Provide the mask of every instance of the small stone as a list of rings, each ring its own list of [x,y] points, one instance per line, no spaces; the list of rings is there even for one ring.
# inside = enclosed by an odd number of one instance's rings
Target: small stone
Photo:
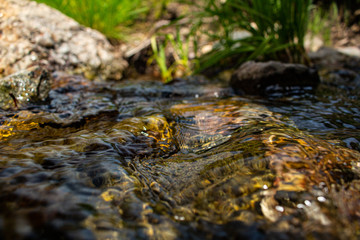
[[[27,103],[31,101],[44,101],[48,96],[49,92],[51,88],[51,81],[49,75],[47,71],[37,66],[21,71],[0,79],[0,108],[4,109],[15,108],[23,106]]]

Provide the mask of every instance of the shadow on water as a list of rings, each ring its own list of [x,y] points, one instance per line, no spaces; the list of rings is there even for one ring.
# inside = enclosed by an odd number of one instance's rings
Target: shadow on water
[[[235,239],[356,239],[359,235],[360,174],[359,131],[360,113],[358,96],[341,95],[329,86],[321,86],[316,95],[306,95],[268,100],[233,96],[231,90],[218,83],[208,83],[205,79],[194,78],[187,81],[164,85],[153,82],[130,81],[110,85],[60,87],[52,91],[50,104],[29,107],[12,113],[0,112],[0,235],[6,239]]]

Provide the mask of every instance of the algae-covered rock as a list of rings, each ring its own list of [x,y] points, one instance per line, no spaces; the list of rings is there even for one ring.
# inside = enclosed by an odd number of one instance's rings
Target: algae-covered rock
[[[23,106],[27,103],[31,101],[44,101],[48,96],[51,86],[51,81],[48,72],[43,69],[39,67],[32,67],[32,68],[15,73],[4,78],[0,79],[0,108],[4,109],[8,109],[14,107],[18,107]]]

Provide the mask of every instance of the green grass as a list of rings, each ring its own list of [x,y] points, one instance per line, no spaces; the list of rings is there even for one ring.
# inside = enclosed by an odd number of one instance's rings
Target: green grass
[[[325,45],[331,45],[331,28],[332,26],[336,26],[338,27],[340,23],[338,7],[334,2],[329,8],[330,9],[324,9],[318,6],[313,6],[311,13],[309,24],[309,32],[311,37],[310,41],[311,40],[316,36],[320,36],[324,42]]]
[[[311,4],[311,0],[228,0],[226,1],[214,0],[196,2],[197,8],[201,10],[195,14],[195,20],[202,23],[209,19],[213,19],[213,24],[216,28],[212,33],[208,31],[206,32],[212,40],[219,42],[211,52],[200,58],[200,70],[206,69],[218,64],[233,64],[238,65],[247,60],[256,59],[260,57],[264,58],[276,59],[289,62],[306,62],[307,58],[304,48],[304,38],[307,31]],[[239,39],[233,38],[233,33],[246,30],[251,36]]]
[[[190,41],[193,36],[191,33],[186,38],[182,38],[179,27],[178,27],[175,35],[171,33],[157,36],[158,35],[153,35],[151,39],[151,44],[153,55],[149,60],[149,64],[155,61],[160,71],[163,82],[166,83],[170,82],[175,77],[183,77],[191,75],[193,62],[189,58],[189,47]],[[171,49],[171,55],[174,60],[172,63],[169,63],[168,58],[166,54],[166,49]],[[163,41],[160,39],[163,38]]]
[[[315,33],[324,32],[322,26],[326,26],[323,19],[324,13],[314,14],[309,25],[310,14],[312,7],[312,0],[196,0],[177,0],[181,2],[188,2],[193,8],[187,17],[191,19],[189,27],[191,34],[187,37],[169,34],[162,37],[166,40],[161,43],[153,36],[152,45],[154,55],[152,59],[157,62],[162,73],[164,82],[170,81],[178,69],[184,69],[185,75],[190,73],[193,67],[198,72],[215,67],[223,69],[230,67],[235,67],[248,60],[259,60],[272,59],[290,62],[307,63],[307,57],[304,48],[304,38],[309,29]],[[153,14],[156,19],[170,2],[176,2],[172,0],[151,0],[146,2],[138,0],[35,0],[54,7],[84,25],[98,30],[106,35],[110,39],[124,39],[124,28],[130,26],[137,20]],[[198,43],[196,39],[200,34],[207,35],[214,43],[213,50],[206,54],[200,56],[197,50]],[[166,59],[165,51],[172,48],[172,55],[175,60],[174,64],[169,65]],[[197,58],[193,61],[188,59],[190,37],[192,50]],[[247,37],[235,38],[234,34],[243,31],[248,33]]]
[[[146,1],[147,6],[149,6],[149,14],[152,15],[150,18],[157,19],[161,18],[165,12],[167,7],[169,3],[173,1],[174,0],[150,0]],[[143,2],[145,2],[144,0]]]
[[[124,27],[131,25],[139,16],[141,14],[148,10],[141,0],[35,0],[38,2],[44,3],[52,7],[57,9],[85,26],[99,30],[101,32],[111,39],[120,39],[124,38],[124,34],[122,34]]]

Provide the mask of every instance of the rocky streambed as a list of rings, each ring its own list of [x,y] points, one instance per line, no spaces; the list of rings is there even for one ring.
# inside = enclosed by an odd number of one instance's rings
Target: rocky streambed
[[[360,172],[358,96],[327,95],[331,86],[322,85],[316,93],[268,100],[262,98],[234,96],[232,89],[222,83],[195,77],[165,85],[158,82],[134,80],[117,83],[95,84],[79,77],[68,75],[62,77],[62,84],[50,90],[48,102],[32,103],[22,107],[1,111],[0,176],[0,235],[6,239],[208,239],[277,239],[281,238],[356,239],[359,235]]]
[[[122,49],[114,49],[100,33],[84,27],[48,7],[24,0],[0,1],[0,74],[5,77],[0,80],[0,239],[308,239],[358,239],[360,235],[360,144],[359,59],[346,56],[325,48],[310,56],[318,72],[301,65],[286,65],[275,62],[261,63],[248,62],[235,71],[229,83],[195,76],[165,84],[155,81],[136,79],[104,83],[103,79],[120,80],[127,63],[122,57]]]

